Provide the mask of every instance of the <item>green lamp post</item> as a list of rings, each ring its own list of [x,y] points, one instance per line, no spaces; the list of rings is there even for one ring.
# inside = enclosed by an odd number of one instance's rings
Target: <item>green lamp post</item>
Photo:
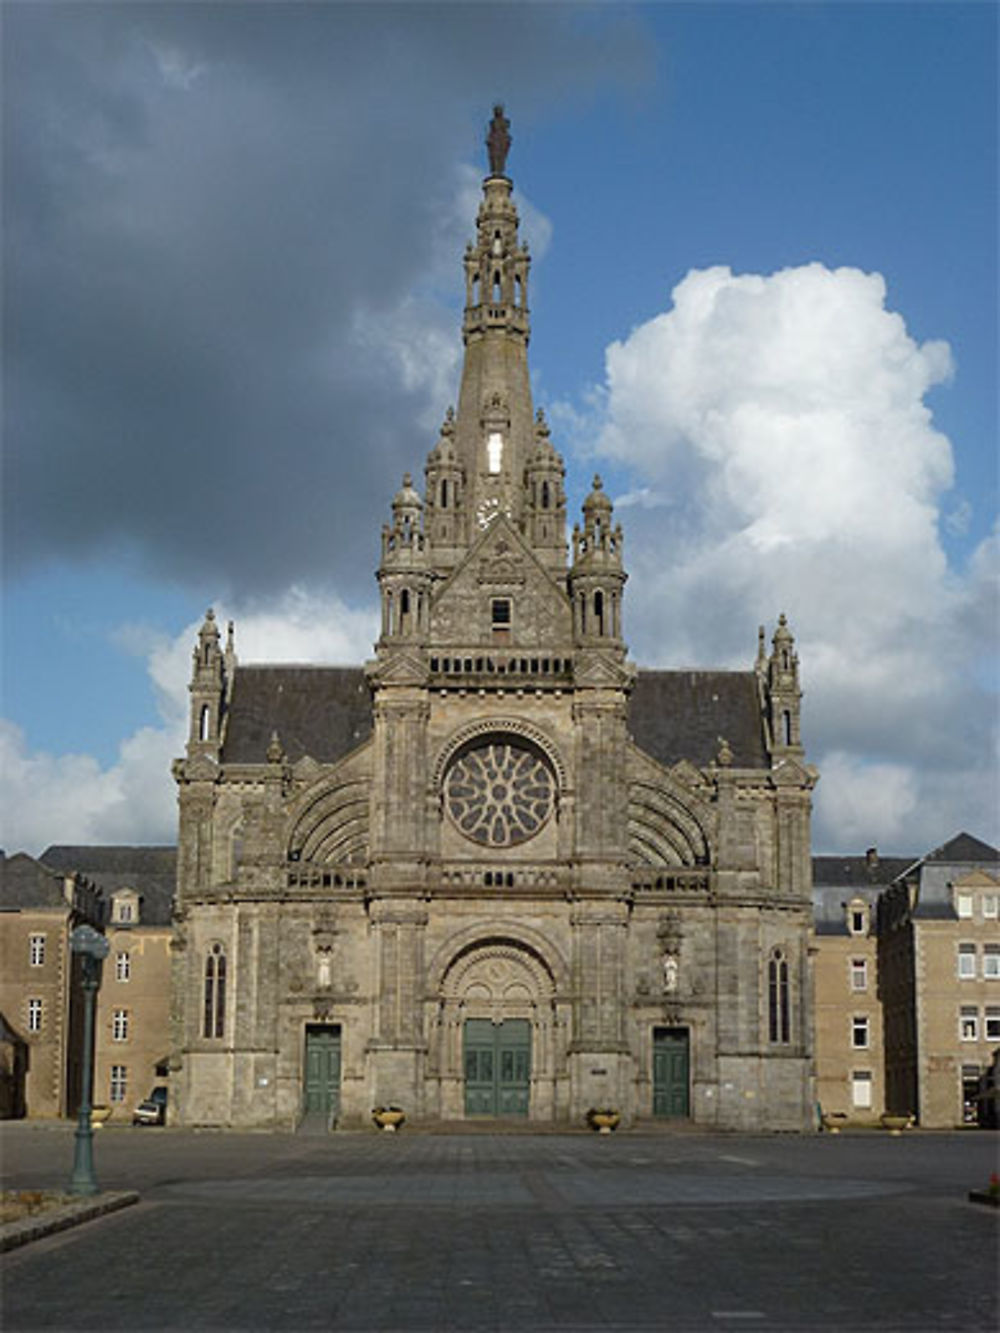
[[[70,945],[72,952],[80,956],[82,969],[82,986],[84,1001],[82,1093],[75,1139],[74,1165],[68,1193],[76,1195],[94,1195],[100,1190],[94,1173],[93,1156],[92,1100],[95,998],[100,985],[102,962],[109,952],[109,944],[105,937],[90,925],[82,925],[75,928],[70,935]]]

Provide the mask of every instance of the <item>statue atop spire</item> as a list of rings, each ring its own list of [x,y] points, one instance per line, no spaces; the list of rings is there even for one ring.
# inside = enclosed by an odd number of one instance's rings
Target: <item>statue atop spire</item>
[[[509,131],[510,125],[509,119],[504,116],[502,103],[494,106],[493,118],[490,123],[486,142],[488,150],[491,176],[501,176],[505,174],[506,159],[512,142]]]

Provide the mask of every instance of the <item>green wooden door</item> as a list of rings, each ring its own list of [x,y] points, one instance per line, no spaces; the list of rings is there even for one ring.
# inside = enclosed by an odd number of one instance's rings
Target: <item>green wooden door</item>
[[[531,1055],[531,1029],[528,1020],[509,1020],[496,1024],[487,1019],[466,1020],[464,1031],[465,1109],[468,1116],[527,1117],[529,1105]]]
[[[658,1117],[683,1118],[689,1116],[689,1034],[687,1029],[677,1028],[654,1029],[653,1042],[653,1114]]]
[[[330,1120],[336,1119],[339,1113],[341,1050],[341,1033],[339,1027],[312,1025],[306,1028],[305,1071],[305,1111],[310,1112],[319,1112],[327,1115]]]

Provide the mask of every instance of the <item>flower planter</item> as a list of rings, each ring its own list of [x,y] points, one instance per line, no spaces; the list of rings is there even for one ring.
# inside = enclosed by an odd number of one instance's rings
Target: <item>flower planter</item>
[[[113,1112],[113,1107],[109,1105],[93,1105],[91,1111],[91,1124],[93,1129],[101,1128],[111,1117]]]
[[[613,1109],[591,1109],[587,1114],[587,1121],[593,1131],[606,1135],[611,1133],[618,1127],[621,1118],[620,1113]]]
[[[405,1122],[405,1112],[399,1107],[378,1107],[373,1110],[372,1114],[373,1122],[382,1130],[388,1132],[395,1132]]]
[[[889,1131],[891,1135],[898,1136],[904,1130],[912,1128],[915,1118],[911,1115],[902,1116],[885,1113],[880,1117],[881,1123],[883,1128]]]

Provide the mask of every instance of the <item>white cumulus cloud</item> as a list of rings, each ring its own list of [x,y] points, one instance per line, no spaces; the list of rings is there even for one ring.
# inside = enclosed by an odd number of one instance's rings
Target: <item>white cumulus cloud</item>
[[[55,754],[29,750],[21,728],[0,719],[0,843],[9,852],[24,850],[36,855],[51,843],[173,843],[176,839],[176,802],[170,762],[183,753],[187,736],[191,656],[200,622],[194,622],[172,637],[141,626],[121,626],[115,638],[127,651],[144,656],[161,724],[142,727],[120,744],[115,762],[105,768],[90,754]],[[239,661],[357,664],[371,654],[379,616],[374,607],[350,608],[338,597],[292,588],[280,598],[237,615],[235,637]],[[224,636],[227,608],[220,604],[215,610]]]
[[[952,357],[944,341],[915,342],[900,315],[889,309],[882,275],[814,263],[768,275],[735,275],[725,266],[689,273],[675,289],[671,307],[608,348],[606,382],[590,400],[600,405],[599,451],[623,466],[633,480],[626,523],[627,559],[632,576],[628,630],[635,657],[647,664],[749,666],[756,624],[785,610],[798,637],[805,691],[804,736],[824,775],[817,795],[816,846],[847,850],[882,840],[919,853],[956,831],[955,820],[988,837],[996,831],[995,705],[984,666],[993,645],[995,591],[984,546],[965,574],[950,567],[939,536],[955,469],[950,442],[935,426],[924,396],[952,376]]]

